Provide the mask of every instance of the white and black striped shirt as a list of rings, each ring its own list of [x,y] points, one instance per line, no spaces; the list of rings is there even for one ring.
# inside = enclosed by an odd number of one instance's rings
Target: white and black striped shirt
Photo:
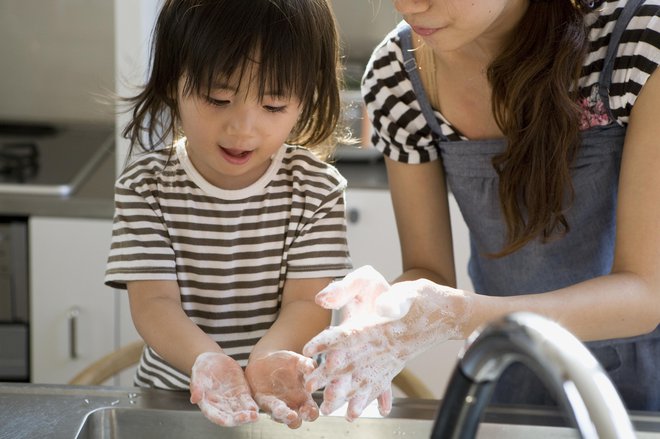
[[[240,190],[224,190],[212,185],[197,172],[187,156],[184,141],[177,144],[171,158],[169,150],[148,153],[125,170],[116,183],[115,194],[116,208],[112,242],[105,279],[106,284],[118,288],[126,288],[126,282],[137,280],[175,280],[180,287],[182,305],[189,318],[214,339],[225,352],[244,366],[252,348],[277,318],[285,279],[298,278],[343,277],[351,268],[346,239],[344,193],[347,183],[334,167],[319,160],[305,148],[285,145],[279,150],[266,173],[255,184]],[[146,349],[135,376],[137,385],[171,389],[188,389],[189,377],[166,364],[152,349]]]
[[[374,51],[367,67],[363,80],[362,91],[372,126],[372,144],[393,160],[408,163],[419,163],[438,160],[440,152],[436,139],[426,121],[409,77],[405,69],[398,29],[394,29]],[[609,105],[616,123],[626,125],[632,108],[643,85],[660,63],[660,0],[646,0],[629,23],[620,40],[615,60],[609,96]],[[590,49],[583,66],[583,75],[579,81],[580,93],[584,100],[581,105],[594,112],[586,122],[591,126],[612,122],[598,118],[598,83],[608,45],[615,22],[626,4],[626,0],[611,0],[604,3],[598,11],[587,15],[586,19],[589,26]],[[443,133],[451,141],[467,140],[438,111],[434,111]]]

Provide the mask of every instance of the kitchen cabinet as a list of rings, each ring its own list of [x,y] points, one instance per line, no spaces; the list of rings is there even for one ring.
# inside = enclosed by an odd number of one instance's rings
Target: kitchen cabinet
[[[346,193],[347,233],[349,248],[354,267],[357,268],[364,265],[371,265],[389,281],[396,277],[401,271],[401,257],[397,231],[389,191],[381,189],[348,189]]]
[[[401,257],[395,220],[389,191],[385,189],[347,189],[346,196],[348,227],[347,233],[349,246],[354,266],[373,265],[389,282],[401,273]],[[464,342],[460,340],[453,340],[438,344],[413,359],[407,364],[407,368],[420,378],[437,398],[441,397],[455,365],[458,353]],[[471,282],[467,274],[467,262],[469,255],[469,237],[467,229],[454,198],[450,194],[450,210],[458,288],[471,289]],[[395,396],[402,396],[395,388]]]
[[[44,217],[30,217],[28,227],[29,235],[31,309],[31,376],[34,383],[65,383],[86,366],[125,343],[138,338],[131,321],[125,292],[117,292],[103,284],[104,272],[111,239],[112,220]],[[123,376],[121,380],[113,380],[112,384],[130,385],[131,381]]]

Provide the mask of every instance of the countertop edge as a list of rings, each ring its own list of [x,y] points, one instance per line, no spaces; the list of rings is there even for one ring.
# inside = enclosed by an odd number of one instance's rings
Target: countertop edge
[[[0,193],[0,216],[11,217],[29,217],[33,216],[102,219],[113,219],[114,212],[115,153],[110,153],[81,185],[79,189],[69,196],[32,195]],[[387,189],[387,179],[385,167],[383,160],[362,162],[356,161],[338,161],[333,164],[348,181],[348,190],[355,189]]]

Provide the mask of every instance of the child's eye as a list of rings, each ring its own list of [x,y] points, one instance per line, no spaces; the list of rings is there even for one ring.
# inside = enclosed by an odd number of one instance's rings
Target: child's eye
[[[264,108],[265,109],[269,112],[275,113],[282,112],[286,110],[286,106],[275,106],[265,105]]]
[[[229,100],[219,99],[212,98],[211,96],[206,96],[205,98],[208,103],[214,106],[221,107],[228,105],[230,102]]]

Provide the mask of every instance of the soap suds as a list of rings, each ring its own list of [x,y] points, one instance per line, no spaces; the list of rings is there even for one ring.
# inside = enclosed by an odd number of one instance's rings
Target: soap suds
[[[330,413],[348,401],[347,419],[351,420],[358,416],[371,401],[391,390],[391,381],[403,368],[408,361],[437,343],[460,337],[462,324],[470,317],[470,299],[462,291],[438,285],[426,280],[402,282],[390,286],[376,270],[367,266],[358,269],[339,281],[332,284],[317,296],[317,303],[332,309],[340,309],[343,319],[339,325],[328,328],[312,339],[304,348],[305,355],[312,356],[324,353],[328,360],[306,377],[307,390],[315,390],[325,386],[324,401],[320,411],[325,414]],[[456,310],[460,310],[462,315],[456,315]]]

